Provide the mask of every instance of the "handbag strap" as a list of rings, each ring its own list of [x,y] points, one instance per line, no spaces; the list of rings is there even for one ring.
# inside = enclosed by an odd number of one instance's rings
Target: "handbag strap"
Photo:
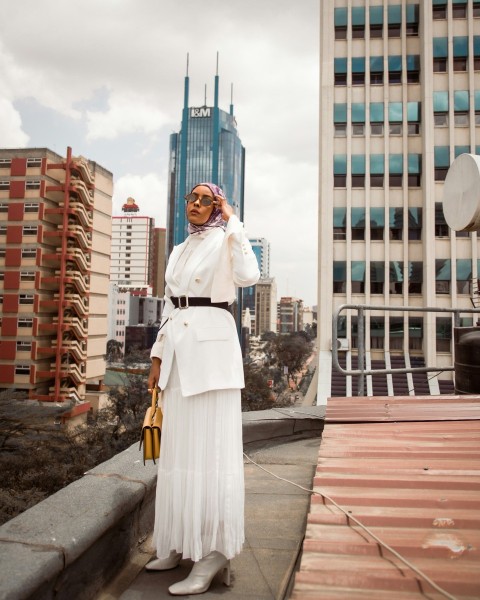
[[[154,413],[157,407],[157,401],[159,388],[155,386],[152,391],[152,407],[153,413]]]

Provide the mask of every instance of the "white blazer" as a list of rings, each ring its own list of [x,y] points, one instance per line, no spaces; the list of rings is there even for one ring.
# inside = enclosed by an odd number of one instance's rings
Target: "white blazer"
[[[185,309],[175,308],[169,296],[209,297],[214,302],[233,302],[235,298],[235,286],[247,287],[255,284],[260,277],[257,260],[241,223],[235,215],[229,218],[226,230],[215,228],[207,234],[190,257],[180,277],[173,278],[174,267],[185,248],[185,242],[175,247],[170,256],[165,276],[166,285],[164,309],[162,315],[162,325],[151,351],[151,356],[162,359],[160,378],[158,384],[161,389],[166,388],[175,355],[179,373],[182,395],[189,396],[212,390],[244,387],[243,365],[239,340],[234,318],[228,310],[212,307],[190,307]]]

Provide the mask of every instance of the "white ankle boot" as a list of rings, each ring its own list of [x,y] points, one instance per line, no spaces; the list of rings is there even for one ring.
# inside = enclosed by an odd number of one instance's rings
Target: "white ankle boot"
[[[184,580],[169,587],[170,594],[175,595],[187,595],[200,594],[206,592],[216,574],[223,570],[223,581],[225,585],[230,586],[230,561],[223,555],[216,551],[214,551],[195,563],[189,576]]]
[[[160,571],[172,569],[176,567],[179,563],[183,554],[171,551],[168,557],[164,559],[160,559],[158,558],[148,563],[144,568],[148,571]]]

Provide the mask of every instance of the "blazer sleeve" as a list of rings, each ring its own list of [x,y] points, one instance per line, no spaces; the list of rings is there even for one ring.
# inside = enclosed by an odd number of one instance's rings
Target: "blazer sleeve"
[[[257,258],[254,253],[245,231],[243,225],[235,215],[232,215],[228,222],[225,234],[228,241],[231,254],[233,281],[237,287],[247,287],[256,284],[260,276]]]

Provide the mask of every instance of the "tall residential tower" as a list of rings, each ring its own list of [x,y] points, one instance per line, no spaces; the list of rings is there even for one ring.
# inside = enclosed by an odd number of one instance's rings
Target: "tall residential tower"
[[[0,300],[1,304],[0,363],[0,389],[23,391],[29,399],[50,402],[74,401],[75,405],[68,416],[73,417],[89,410],[92,404],[98,404],[105,372],[105,357],[106,343],[113,174],[94,162],[73,155],[69,147],[65,158],[47,149],[30,148],[25,149],[0,150]]]
[[[443,183],[449,166],[460,153],[479,153],[480,135],[480,2],[469,0],[325,0],[321,5],[320,181],[319,224],[319,403],[330,395],[331,359],[331,323],[333,310],[342,303],[471,308],[471,284],[478,276],[479,247],[476,233],[456,233],[447,228],[442,211]],[[451,316],[433,313],[392,313],[379,310],[366,313],[367,360],[376,359],[389,363],[396,353],[408,361],[413,356],[431,365],[452,365]],[[349,337],[356,346],[357,319],[350,315],[341,322],[340,337]],[[430,391],[437,394],[441,386],[436,377],[429,381]]]

